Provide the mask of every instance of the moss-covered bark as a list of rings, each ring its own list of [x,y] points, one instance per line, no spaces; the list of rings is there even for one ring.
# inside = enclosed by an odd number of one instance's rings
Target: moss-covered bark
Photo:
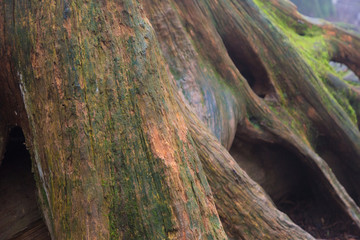
[[[174,103],[168,78],[165,72],[151,27],[141,11],[140,4],[132,1],[120,2],[105,1],[47,2],[7,1],[1,4],[3,32],[1,46],[9,51],[2,51],[2,61],[10,65],[9,69],[2,67],[2,82],[16,85],[13,95],[22,96],[29,122],[19,120],[23,127],[32,152],[42,207],[49,228],[54,239],[180,239],[197,239],[203,237],[218,239],[226,238],[215,207],[210,188],[204,174],[195,148],[183,119]]]
[[[345,96],[351,103],[340,104],[331,90],[335,86],[328,73],[340,78],[328,64],[331,59],[342,61],[358,74],[358,38],[329,25],[316,26],[302,18],[288,1],[214,0],[158,1],[154,0],[132,1],[5,1],[0,4],[0,101],[0,150],[8,128],[17,124],[23,128],[32,157],[42,211],[53,239],[314,239],[310,235],[296,225],[284,214],[278,211],[268,196],[240,167],[243,157],[251,161],[253,156],[244,155],[241,148],[232,150],[240,157],[233,159],[228,152],[236,135],[239,142],[277,144],[296,156],[309,172],[321,194],[335,201],[334,207],[346,215],[360,227],[360,211],[355,202],[359,202],[360,188],[355,183],[359,180],[360,135],[357,128],[358,100],[355,90]],[[319,136],[324,136],[333,144],[319,148]],[[350,88],[345,82],[338,87],[345,91]],[[347,106],[356,113],[354,118]]]
[[[351,182],[358,182],[358,160],[359,134],[351,105],[345,105],[336,100],[324,81],[328,73],[333,71],[328,62],[333,58],[335,48],[344,56],[352,56],[347,64],[355,71],[357,52],[357,37],[342,31],[328,24],[315,26],[297,13],[294,5],[286,1],[224,1],[198,1],[166,2],[148,1],[148,15],[155,28],[169,67],[183,92],[187,93],[188,86],[198,86],[198,94],[184,96],[200,117],[204,120],[225,146],[229,147],[234,136],[232,131],[227,130],[236,127],[236,136],[244,142],[277,144],[298,157],[311,173],[314,182],[323,192],[318,194],[333,197],[340,208],[359,225],[359,210],[352,198],[358,201],[356,186],[352,186]],[[213,119],[221,119],[214,129],[211,123],[202,117],[204,112],[210,112]],[[221,91],[226,92],[227,98],[215,97],[211,98],[207,96],[218,96],[219,86],[223,86]],[[229,114],[221,114],[222,106],[227,106]],[[240,148],[236,155],[242,158],[252,158],[241,153]],[[324,135],[328,140],[324,151],[322,140]],[[217,131],[228,135],[219,137]],[[208,179],[214,173],[208,172]],[[342,165],[346,156],[346,166]],[[342,188],[343,184],[350,195]]]

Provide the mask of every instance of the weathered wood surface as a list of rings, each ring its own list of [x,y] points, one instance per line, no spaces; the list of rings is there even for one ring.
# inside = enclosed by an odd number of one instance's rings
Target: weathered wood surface
[[[251,160],[251,156],[245,156],[241,149],[233,149],[235,160],[228,153],[235,137],[241,142],[276,144],[293,154],[310,173],[313,183],[321,189],[320,193],[336,201],[333,207],[347,214],[360,228],[360,211],[356,204],[360,201],[359,173],[360,139],[357,117],[359,113],[358,100],[340,102],[341,96],[328,83],[329,72],[338,77],[328,65],[330,59],[346,63],[358,75],[359,39],[328,24],[316,26],[301,17],[292,4],[285,0],[259,1],[243,0],[127,1],[79,1],[29,1],[3,1],[0,5],[0,101],[0,143],[0,153],[9,126],[18,124],[23,128],[32,157],[42,211],[53,239],[257,239],[313,239],[310,235],[297,226],[285,215],[278,211],[268,196],[240,167],[244,158]]]

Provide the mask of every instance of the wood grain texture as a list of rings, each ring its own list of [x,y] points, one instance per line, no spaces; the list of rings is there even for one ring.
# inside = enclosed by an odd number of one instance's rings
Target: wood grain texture
[[[9,1],[0,2],[0,102],[0,131],[0,152],[9,126],[18,125],[23,128],[33,163],[39,199],[46,223],[53,239],[314,239],[277,209],[263,189],[239,167],[240,158],[253,158],[235,150],[236,160],[228,152],[235,137],[241,142],[277,144],[295,156],[310,173],[313,184],[322,189],[321,194],[335,201],[333,207],[345,214],[360,227],[360,211],[356,203],[360,202],[359,174],[360,138],[357,119],[359,109],[355,98],[350,102],[341,102],[329,83],[329,72],[342,79],[327,64],[332,59],[345,63],[358,75],[358,37],[329,25],[319,25],[312,23],[297,13],[294,5],[284,0],[259,1],[245,0],[174,0],[112,1]],[[351,87],[341,85],[341,89],[348,91]],[[345,94],[346,100],[354,94]]]

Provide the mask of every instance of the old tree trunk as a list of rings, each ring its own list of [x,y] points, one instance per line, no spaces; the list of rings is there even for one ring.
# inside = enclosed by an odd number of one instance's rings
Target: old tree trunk
[[[110,1],[106,0],[71,0],[48,1],[4,0],[0,4],[0,155],[4,166],[10,157],[11,144],[24,133],[31,160],[39,208],[52,239],[314,239],[316,233],[310,231],[315,227],[329,229],[341,222],[346,224],[348,232],[355,235],[360,228],[360,89],[357,84],[344,81],[342,73],[334,70],[328,61],[335,61],[344,64],[360,77],[360,38],[324,22],[310,20],[298,14],[295,7],[286,0],[135,0]],[[21,222],[8,216],[0,218],[0,239],[6,239],[24,230],[31,221]],[[2,190],[2,213],[12,210],[6,208],[6,199],[16,203],[19,199]],[[3,180],[6,189],[16,189],[9,180]],[[313,221],[306,224],[300,214]],[[18,182],[23,178],[12,175]]]

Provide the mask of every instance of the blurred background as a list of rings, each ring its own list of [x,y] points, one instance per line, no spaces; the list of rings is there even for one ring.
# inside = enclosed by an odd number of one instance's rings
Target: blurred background
[[[333,22],[342,27],[360,32],[360,0],[290,0],[298,6],[298,10],[303,14],[312,17],[318,18],[322,18]]]

